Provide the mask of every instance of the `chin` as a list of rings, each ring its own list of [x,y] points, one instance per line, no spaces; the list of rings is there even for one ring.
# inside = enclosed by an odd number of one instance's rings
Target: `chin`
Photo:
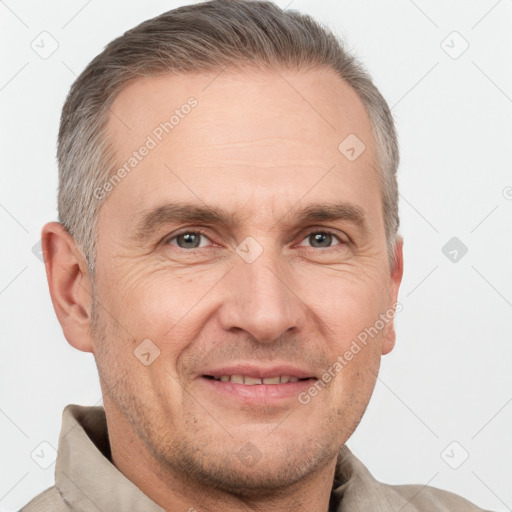
[[[197,439],[193,442],[185,441],[177,445],[176,440],[159,454],[160,463],[174,473],[185,475],[187,480],[200,483],[205,487],[219,490],[245,499],[260,498],[265,495],[271,496],[321,470],[330,463],[334,465],[340,446],[333,446],[333,440],[324,434],[321,440],[309,438],[300,439],[289,436],[275,438],[274,443],[269,439],[254,443],[248,440],[238,449],[240,443],[230,442],[228,444]]]

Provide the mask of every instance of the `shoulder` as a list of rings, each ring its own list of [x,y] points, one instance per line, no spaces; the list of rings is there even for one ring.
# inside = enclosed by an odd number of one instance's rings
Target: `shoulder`
[[[33,498],[30,502],[25,505],[19,512],[68,512],[71,510],[67,505],[56,487],[52,486]]]
[[[377,510],[383,512],[487,512],[461,496],[448,491],[424,485],[394,485],[381,482],[373,477],[369,471],[355,455],[349,450],[347,446],[343,446],[339,454],[335,474],[335,484],[333,488],[334,499],[340,504],[337,510]]]
[[[392,485],[380,484],[386,486],[392,491],[398,494],[407,501],[409,507],[404,507],[403,512],[414,511],[423,512],[421,511],[452,512],[486,512],[486,511],[460,496],[451,492],[433,487],[421,485]]]

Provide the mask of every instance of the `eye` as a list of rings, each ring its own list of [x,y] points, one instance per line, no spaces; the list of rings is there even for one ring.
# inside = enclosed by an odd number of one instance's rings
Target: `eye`
[[[313,248],[333,248],[332,244],[334,240],[337,240],[342,246],[346,245],[346,242],[342,240],[335,234],[329,231],[313,231],[308,234],[303,240],[308,240]]]
[[[196,231],[186,231],[173,236],[167,240],[166,244],[174,245],[182,249],[195,249],[204,247],[206,246],[201,244],[201,236],[203,239],[210,240],[202,232]]]
[[[203,248],[208,246],[207,241],[211,241],[202,231],[192,231],[188,230],[177,234],[167,239],[166,244],[173,245],[181,249],[190,250]],[[316,231],[312,231],[302,240],[304,241],[298,245],[304,247],[303,243],[305,241],[309,241],[309,247],[315,248],[326,249],[335,248],[337,245],[344,246],[348,243],[341,239],[338,235],[326,230],[318,230]],[[340,243],[333,245],[335,241]]]

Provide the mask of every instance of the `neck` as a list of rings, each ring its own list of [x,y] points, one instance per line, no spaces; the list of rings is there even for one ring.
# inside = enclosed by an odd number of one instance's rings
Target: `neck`
[[[253,511],[264,512],[295,512],[305,510],[309,512],[328,512],[336,464],[336,457],[323,467],[316,469],[304,478],[284,488],[270,490],[266,489],[252,490],[251,495],[231,492],[210,486],[194,480],[167,467],[156,459],[145,444],[136,434],[129,423],[120,412],[113,407],[106,416],[113,464],[120,472],[163,509],[169,512],[179,510],[191,512],[211,512],[221,510],[225,512]]]

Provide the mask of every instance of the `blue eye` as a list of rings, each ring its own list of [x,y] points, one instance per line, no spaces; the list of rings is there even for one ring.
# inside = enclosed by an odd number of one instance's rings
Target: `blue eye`
[[[185,231],[175,235],[167,240],[166,244],[173,245],[181,249],[190,250],[204,248],[208,246],[207,241],[211,241],[205,234],[200,231]],[[321,230],[309,232],[302,241],[308,240],[310,244],[305,246],[308,247],[322,249],[327,249],[335,247],[339,245],[343,246],[347,243],[337,235],[329,231]],[[340,244],[333,244],[337,240]],[[305,247],[301,243],[300,246]]]
[[[177,235],[169,239],[167,243],[169,243],[172,245],[176,245],[180,248],[185,249],[194,249],[204,247],[200,245],[201,243],[201,237],[207,238],[205,235],[199,232],[188,231]],[[172,243],[172,241],[176,241],[176,244]]]
[[[303,240],[309,240],[311,244],[311,247],[318,248],[329,248],[333,247],[332,243],[335,239],[343,245],[345,243],[336,235],[328,231],[315,231],[308,234]]]

